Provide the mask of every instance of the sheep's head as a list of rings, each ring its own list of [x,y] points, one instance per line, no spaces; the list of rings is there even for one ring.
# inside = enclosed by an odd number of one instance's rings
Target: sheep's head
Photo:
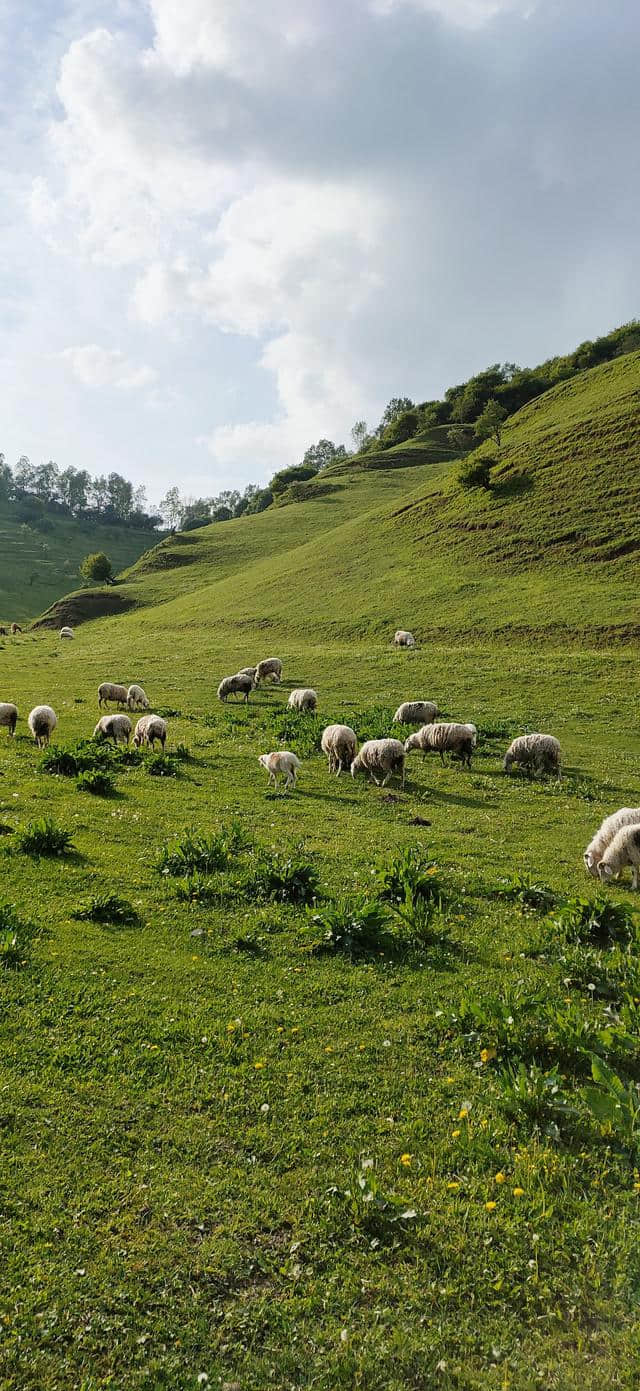
[[[405,755],[418,747],[418,736],[415,734],[413,734],[405,741],[404,745],[404,749]]]
[[[585,867],[588,873],[594,877],[598,877],[598,865],[596,861],[594,853],[588,850],[584,852],[583,858]]]
[[[503,770],[505,773],[509,773],[512,767],[514,762],[514,758],[513,754],[507,753],[504,758],[503,763]]]
[[[598,867],[598,874],[602,882],[607,882],[615,877],[615,872],[612,865],[603,860]]]
[[[350,770],[352,778],[355,778],[356,774],[361,771],[363,766],[362,761],[359,754],[351,763]]]

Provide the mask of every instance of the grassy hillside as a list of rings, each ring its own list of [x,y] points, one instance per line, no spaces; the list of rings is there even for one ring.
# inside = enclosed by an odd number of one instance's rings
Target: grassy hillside
[[[17,521],[11,508],[0,504],[0,552],[2,556],[0,571],[0,623],[32,619],[59,596],[69,590],[77,579],[79,563],[88,553],[103,549],[112,559],[115,572],[129,565],[150,545],[150,532],[114,526],[88,527],[79,522],[53,515],[49,517],[52,529],[43,533]]]

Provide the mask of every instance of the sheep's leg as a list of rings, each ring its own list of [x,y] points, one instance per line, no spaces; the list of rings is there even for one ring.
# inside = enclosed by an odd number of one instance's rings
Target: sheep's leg
[[[405,769],[404,762],[402,768],[401,784],[401,788],[404,792],[405,780]]]
[[[439,753],[442,766],[445,766],[445,761],[444,754],[443,750],[440,750]]]
[[[389,771],[385,776],[382,782],[382,787],[386,786],[388,780],[391,775],[391,771]]]
[[[380,783],[377,777],[372,773],[371,775],[376,786],[380,786]]]
[[[639,866],[636,864],[632,866],[631,884],[632,890],[638,890],[638,870]]]

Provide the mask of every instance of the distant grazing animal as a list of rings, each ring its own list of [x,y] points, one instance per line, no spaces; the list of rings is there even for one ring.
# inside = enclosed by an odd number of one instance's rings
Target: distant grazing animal
[[[258,663],[255,673],[255,685],[258,686],[261,681],[272,681],[275,683],[280,683],[282,676],[282,663],[280,659],[271,657],[273,658],[264,659]]]
[[[394,645],[400,647],[415,647],[415,639],[412,633],[406,630],[396,630],[394,637]]]
[[[403,789],[405,776],[404,759],[404,749],[401,741],[391,738],[386,738],[364,742],[359,753],[351,764],[351,777],[362,771],[366,771],[376,784],[384,786],[393,774],[400,775]]]
[[[448,722],[426,724],[406,740],[404,747],[406,753],[419,749],[424,755],[430,752],[438,752],[442,763],[445,763],[444,753],[450,753],[460,758],[467,767],[471,768],[471,757],[476,744],[477,736],[476,727],[472,724]]]
[[[434,702],[426,701],[415,701],[411,702],[405,702],[400,705],[394,715],[393,719],[395,723],[417,724],[421,725],[431,723],[436,717],[438,713],[438,707]]]
[[[99,685],[98,691],[99,709],[104,706],[108,707],[108,702],[113,702],[121,706],[126,706],[128,692],[126,686],[116,683],[104,682]]]
[[[158,739],[164,752],[167,735],[167,726],[165,720],[157,715],[151,714],[141,717],[137,722],[133,738],[133,743],[137,748],[141,744],[150,745],[153,749],[155,740]]]
[[[143,688],[139,685],[135,683],[129,686],[127,693],[127,705],[130,710],[145,709],[149,709],[149,701]]]
[[[254,685],[253,677],[243,674],[238,674],[226,677],[221,681],[217,691],[217,697],[225,703],[229,695],[234,694],[238,694],[243,696],[246,704]]]
[[[534,773],[555,773],[560,781],[561,775],[561,748],[557,739],[550,735],[535,732],[514,738],[504,758],[503,769],[508,774],[514,764],[527,769]]]
[[[296,786],[297,771],[302,766],[296,755],[289,751],[276,751],[266,754],[260,755],[258,761],[269,773],[269,780],[277,789],[278,777],[284,778],[284,790]]]
[[[638,890],[638,876],[640,868],[640,824],[633,824],[621,827],[618,831],[606,850],[599,864],[598,873],[601,880],[605,882],[613,878],[617,878],[622,870],[629,864],[632,870],[631,885],[633,890]]]
[[[249,676],[253,679],[256,675],[257,668],[255,667],[246,667],[239,669],[237,675]]]
[[[329,772],[339,776],[342,771],[348,772],[357,752],[357,737],[353,729],[345,725],[339,724],[333,724],[324,729],[321,739],[321,748],[328,758]]]
[[[626,825],[640,824],[640,807],[636,808],[621,808],[603,820],[598,830],[585,850],[583,858],[586,869],[594,877],[598,878],[598,867],[605,852],[619,830]]]
[[[60,639],[74,639],[74,633],[72,629],[68,626],[63,626],[60,630],[59,635]]]
[[[288,707],[302,712],[315,710],[317,706],[317,693],[312,688],[299,688],[291,691],[287,703]]]
[[[33,708],[28,717],[28,725],[37,746],[43,748],[48,746],[50,737],[57,725],[57,717],[52,707],[44,704]]]
[[[16,622],[12,622],[10,627],[10,631],[12,635],[18,634],[23,632],[22,628]]]
[[[128,744],[131,734],[132,725],[127,715],[121,714],[112,714],[101,717],[92,734],[94,739],[112,739],[115,744],[122,742]]]
[[[7,636],[8,634],[8,629],[4,626],[0,626],[0,636]]]
[[[18,717],[18,711],[15,704],[7,702],[0,702],[0,727],[7,727],[10,736],[14,736]]]

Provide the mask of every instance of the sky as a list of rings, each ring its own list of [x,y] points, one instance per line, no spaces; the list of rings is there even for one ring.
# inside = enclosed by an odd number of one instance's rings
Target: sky
[[[171,485],[194,496],[265,481],[322,436],[347,445],[356,419],[375,425],[393,395],[425,401],[497,360],[531,365],[640,315],[640,82],[640,9],[634,0],[271,0],[2,0],[0,12],[0,448],[12,464],[21,455],[100,473],[115,469],[145,487],[154,504]]]

